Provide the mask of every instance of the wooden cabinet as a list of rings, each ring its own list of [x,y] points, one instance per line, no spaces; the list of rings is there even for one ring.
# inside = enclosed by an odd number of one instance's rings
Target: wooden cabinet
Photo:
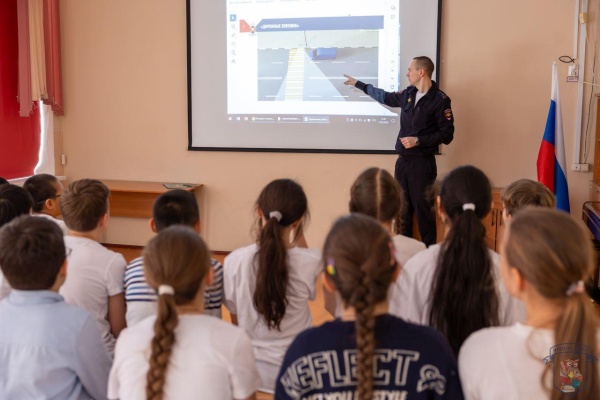
[[[505,225],[502,217],[503,211],[503,207],[501,199],[501,195],[502,189],[496,187],[492,192],[492,208],[490,212],[483,222],[486,229],[486,244],[492,249],[499,252],[500,248],[501,240]]]
[[[123,181],[102,179],[102,181],[109,189],[111,193],[109,200],[110,214],[112,216],[135,218],[151,218],[154,201],[162,194],[170,190],[163,183],[157,182]],[[193,192],[202,187],[202,184],[169,184],[172,185],[181,185],[181,189],[191,192]]]

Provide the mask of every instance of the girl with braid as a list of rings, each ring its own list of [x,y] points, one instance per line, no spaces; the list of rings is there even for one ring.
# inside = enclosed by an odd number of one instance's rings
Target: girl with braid
[[[255,365],[250,339],[243,330],[214,317],[204,314],[204,287],[212,282],[209,252],[202,239],[192,228],[175,225],[164,229],[148,243],[143,254],[143,262],[147,281],[158,292],[157,316],[148,318],[122,332],[117,342],[114,363],[109,377],[108,394],[109,399],[143,400],[230,399],[254,399],[260,381]]]
[[[455,358],[445,338],[432,328],[409,323],[388,314],[387,292],[389,287],[399,272],[391,238],[379,222],[368,216],[356,213],[340,218],[333,226],[326,239],[322,261],[326,285],[338,293],[343,302],[344,309],[341,318],[303,332],[296,338],[287,351],[277,382],[275,397],[279,400],[296,399],[321,399],[330,398],[359,400],[384,399],[463,399]]]
[[[465,339],[474,331],[491,326],[508,325],[524,319],[525,312],[521,302],[509,296],[501,280],[499,266],[500,256],[486,246],[485,239],[485,228],[482,221],[490,212],[492,201],[490,181],[482,171],[472,166],[463,166],[452,170],[442,181],[437,201],[437,208],[446,229],[444,240],[413,257],[403,268],[390,301],[390,313],[413,322],[432,326],[445,335],[456,355]]]
[[[273,393],[277,374],[287,348],[297,334],[313,325],[308,301],[316,298],[316,280],[321,271],[319,252],[307,248],[303,233],[303,225],[308,215],[307,198],[301,186],[291,179],[279,179],[271,182],[261,192],[256,203],[258,240],[253,244],[237,249],[225,258],[223,271],[225,304],[232,316],[232,322],[245,329],[251,338],[258,369],[262,380],[260,391]]]
[[[406,204],[402,189],[394,177],[383,168],[373,167],[362,172],[357,178],[353,184],[350,191],[349,212],[354,213],[361,213],[376,218],[391,236],[394,246],[396,259],[401,266],[417,253],[426,249],[425,244],[415,239],[401,235],[401,215]],[[342,310],[341,303],[335,296],[325,288],[324,292],[326,309],[334,316],[340,316]]]
[[[567,214],[556,210],[534,207],[522,209],[513,216],[507,226],[501,248],[502,259],[501,268],[502,276],[510,294],[524,302],[527,312],[527,321],[510,326],[484,329],[472,334],[460,349],[459,364],[466,398],[474,400],[535,399],[598,399],[600,395],[600,380],[597,358],[599,354],[598,338],[599,326],[596,308],[585,293],[584,283],[593,273],[595,266],[594,250],[586,228]]]

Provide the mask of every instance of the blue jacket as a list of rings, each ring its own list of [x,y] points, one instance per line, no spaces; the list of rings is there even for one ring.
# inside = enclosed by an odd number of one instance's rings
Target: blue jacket
[[[395,148],[400,155],[409,156],[431,156],[435,154],[440,144],[449,144],[453,140],[454,130],[454,118],[451,107],[451,100],[444,92],[439,89],[435,81],[432,81],[432,86],[415,107],[415,98],[418,89],[414,86],[410,86],[399,92],[387,92],[372,85],[358,81],[355,86],[380,103],[392,107],[398,107],[402,108],[400,120],[401,126]],[[413,136],[419,138],[419,145],[410,149],[405,149],[399,138]]]

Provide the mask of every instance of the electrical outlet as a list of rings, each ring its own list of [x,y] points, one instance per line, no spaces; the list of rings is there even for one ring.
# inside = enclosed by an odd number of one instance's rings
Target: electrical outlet
[[[575,171],[581,171],[581,164],[574,163],[573,165],[572,163],[572,170]]]
[[[590,165],[586,163],[582,164],[580,164],[581,168],[580,167],[581,172],[589,172],[590,168]]]

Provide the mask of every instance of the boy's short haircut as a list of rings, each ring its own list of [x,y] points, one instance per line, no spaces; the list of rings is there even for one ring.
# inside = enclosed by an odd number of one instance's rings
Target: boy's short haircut
[[[153,206],[153,217],[157,232],[169,226],[178,224],[188,226],[193,228],[199,221],[199,209],[197,201],[194,195],[190,192],[180,189],[173,189],[164,193],[157,198]]]
[[[49,174],[37,174],[27,179],[23,185],[23,188],[29,192],[33,200],[33,212],[41,212],[44,208],[45,201],[49,199],[55,199],[57,196],[58,179],[54,176]]]
[[[56,223],[48,219],[24,215],[15,219],[0,229],[0,267],[3,274],[12,288],[19,290],[46,290],[52,287],[66,256],[65,246],[62,231]]]
[[[29,214],[33,204],[30,194],[24,189],[18,186],[10,184],[0,185],[0,227],[11,221],[18,216],[25,214]]]
[[[529,179],[521,179],[512,183],[503,190],[501,197],[507,215],[512,215],[517,211],[527,206],[535,206],[551,208],[556,207],[556,199],[553,193],[543,184]]]
[[[73,182],[63,191],[60,204],[60,208],[63,219],[68,228],[74,231],[81,232],[88,232],[96,229],[101,219],[108,211],[108,199],[110,192],[108,188],[100,181],[93,179],[82,179]]]
[[[1,177],[0,178],[0,185],[7,184],[9,183],[5,178]]]

